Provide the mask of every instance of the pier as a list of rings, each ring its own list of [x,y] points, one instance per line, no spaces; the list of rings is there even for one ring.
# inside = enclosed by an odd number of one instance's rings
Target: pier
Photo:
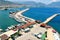
[[[19,15],[29,10],[29,8],[26,9],[18,12],[17,11],[16,15]]]
[[[46,24],[54,18],[60,14],[55,14],[50,17],[46,19],[46,21],[42,22]]]
[[[27,22],[25,19],[32,21],[36,21],[34,19],[24,16],[21,14],[29,10],[29,8],[28,8],[26,9],[25,9],[16,13],[15,15],[11,14],[13,15],[15,20],[19,22],[24,22],[22,21]]]

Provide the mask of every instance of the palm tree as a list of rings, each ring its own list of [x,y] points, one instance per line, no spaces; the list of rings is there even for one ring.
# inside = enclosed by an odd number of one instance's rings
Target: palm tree
[[[11,35],[12,40],[16,40],[15,39],[14,35]]]
[[[19,29],[17,33],[18,36],[21,36],[20,31],[22,29]]]

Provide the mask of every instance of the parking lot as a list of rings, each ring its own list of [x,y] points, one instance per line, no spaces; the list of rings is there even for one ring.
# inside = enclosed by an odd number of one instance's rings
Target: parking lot
[[[32,26],[35,26],[29,30],[31,31],[27,33],[23,32],[20,32],[20,33],[24,34],[16,39],[17,40],[41,40],[39,39],[33,35],[36,34],[37,34],[41,32],[42,33],[43,33],[47,30],[44,28],[40,27],[40,25],[36,24]]]

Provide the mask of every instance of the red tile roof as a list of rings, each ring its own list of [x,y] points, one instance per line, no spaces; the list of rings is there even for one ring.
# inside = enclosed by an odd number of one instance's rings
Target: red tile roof
[[[7,40],[9,37],[5,34],[1,36],[1,40]]]
[[[18,30],[16,29],[25,28],[36,23],[37,22],[29,22],[24,25],[20,26],[13,30],[15,31]]]
[[[30,22],[22,26],[21,27],[21,28],[25,28],[33,24],[35,24],[35,22]]]
[[[47,25],[43,23],[39,26],[44,27]]]

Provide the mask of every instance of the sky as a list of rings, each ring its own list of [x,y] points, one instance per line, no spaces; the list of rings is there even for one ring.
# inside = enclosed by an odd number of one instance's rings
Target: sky
[[[8,1],[17,2],[21,1],[19,2],[24,1],[30,1],[41,2],[45,4],[51,4],[49,3],[60,1],[60,0],[6,0]]]

